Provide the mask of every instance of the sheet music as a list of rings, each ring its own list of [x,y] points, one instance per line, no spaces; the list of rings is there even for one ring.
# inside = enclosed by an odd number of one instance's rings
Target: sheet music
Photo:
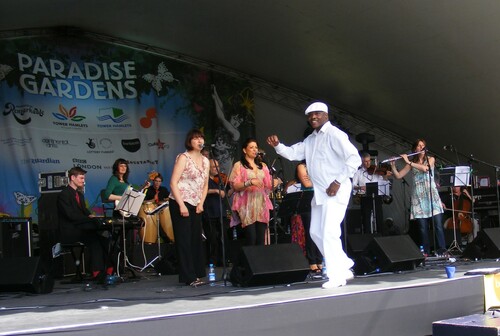
[[[468,166],[456,166],[455,169],[455,173],[454,186],[467,186],[471,183],[469,183],[470,179],[470,167]]]

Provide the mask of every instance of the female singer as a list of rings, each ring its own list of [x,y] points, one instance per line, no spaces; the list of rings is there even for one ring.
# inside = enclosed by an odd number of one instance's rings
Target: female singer
[[[250,138],[244,142],[242,149],[242,155],[240,161],[235,163],[231,172],[229,179],[232,187],[235,191],[233,200],[232,209],[238,212],[245,235],[247,245],[265,245],[266,231],[269,223],[270,215],[270,211],[273,207],[269,197],[272,187],[271,177],[267,165],[258,159],[258,145],[256,139]]]
[[[436,255],[446,255],[446,250],[442,219],[443,209],[441,201],[434,179],[434,174],[435,158],[427,155],[425,150],[426,144],[425,140],[418,138],[412,147],[412,152],[416,153],[410,161],[408,154],[400,154],[406,165],[399,172],[395,164],[395,160],[391,161],[391,169],[395,177],[399,179],[403,178],[411,170],[413,174],[413,188],[411,198],[411,208],[410,219],[414,220],[418,223],[422,244],[427,255],[430,255],[430,247],[428,226],[431,219],[434,224],[434,228],[437,241]]]
[[[202,219],[203,205],[208,191],[209,160],[201,154],[204,144],[204,135],[199,129],[193,129],[187,133],[185,141],[186,151],[178,155],[175,162],[170,183],[171,190],[169,208],[171,215],[179,264],[179,282],[183,282],[193,287],[204,284],[200,278],[205,276],[205,271],[202,247]]]

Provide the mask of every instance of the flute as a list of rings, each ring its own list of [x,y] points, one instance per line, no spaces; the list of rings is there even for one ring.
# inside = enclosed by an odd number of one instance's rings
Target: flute
[[[381,163],[385,163],[395,161],[402,158],[401,156],[396,156],[398,157],[392,157],[382,161]],[[426,149],[423,149],[423,150],[416,152],[408,154],[407,153],[407,157],[409,157],[417,155],[422,153],[426,151]]]

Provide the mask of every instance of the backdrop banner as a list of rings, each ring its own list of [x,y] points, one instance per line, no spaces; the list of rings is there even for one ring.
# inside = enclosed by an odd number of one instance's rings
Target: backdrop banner
[[[173,165],[177,155],[185,150],[184,141],[186,133],[193,127],[200,128],[205,134],[205,140],[228,174],[233,161],[240,158],[240,143],[255,132],[253,91],[248,82],[143,51],[100,41],[68,35],[4,39],[0,41],[0,142],[2,161],[0,168],[0,216],[31,217],[37,222],[37,200],[40,196],[38,180],[40,173],[63,172],[76,165],[88,170],[85,189],[87,204],[98,216],[102,212],[99,194],[112,174],[112,164],[119,157],[129,161],[130,172],[129,183],[142,185],[152,170],[164,175],[164,185],[168,187]]]

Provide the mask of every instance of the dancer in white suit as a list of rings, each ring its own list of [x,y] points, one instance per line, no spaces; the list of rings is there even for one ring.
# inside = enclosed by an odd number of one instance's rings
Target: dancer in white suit
[[[327,104],[317,102],[310,105],[305,111],[309,123],[315,131],[303,141],[288,147],[281,143],[276,135],[269,136],[267,140],[268,144],[274,147],[278,154],[290,160],[299,161],[305,159],[308,164],[308,172],[314,187],[314,197],[311,204],[311,224],[310,233],[312,238],[325,258],[329,281],[323,283],[322,287],[327,289],[346,285],[346,281],[353,278],[353,274],[350,269],[354,264],[342,249],[341,237],[341,223],[344,217],[352,189],[352,184],[350,179],[361,164],[361,160],[357,149],[349,140],[347,134],[331,124],[329,120]]]

